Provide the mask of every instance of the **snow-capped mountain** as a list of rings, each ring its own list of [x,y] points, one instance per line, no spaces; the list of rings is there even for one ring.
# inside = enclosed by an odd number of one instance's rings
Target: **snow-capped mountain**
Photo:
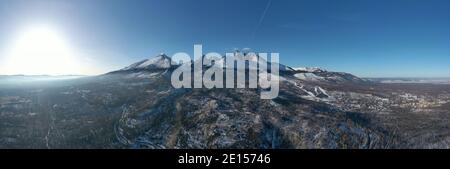
[[[125,71],[129,70],[148,69],[165,69],[169,68],[173,65],[175,65],[175,64],[170,57],[169,58],[166,54],[162,53],[163,54],[160,54],[155,57],[148,59],[143,60],[139,62],[133,64],[121,70],[125,70]]]
[[[367,82],[367,81],[363,79],[353,75],[349,73],[341,72],[333,72],[329,71],[316,67],[311,68],[303,67],[301,68],[294,68],[295,72],[294,76],[299,79],[305,81],[321,82],[340,83],[345,83],[349,82],[354,83],[360,83]]]
[[[301,71],[309,73],[323,72],[327,71],[317,67],[299,67],[297,68],[292,68],[297,71]]]
[[[137,62],[130,65],[118,71],[142,70],[157,69],[166,69],[179,66],[179,65],[172,61],[170,57],[163,53],[154,57]],[[268,62],[268,69],[270,69],[270,65],[271,63],[265,60],[254,53],[245,53],[235,52],[235,57],[233,58],[237,61],[247,61],[249,62],[244,64],[246,65],[245,69],[258,69],[257,65],[258,61],[262,63]],[[222,57],[215,60],[214,64],[218,64],[218,63],[222,64],[224,68],[227,68],[226,61],[226,57],[222,55]],[[279,67],[280,71],[294,71],[294,69],[288,66],[279,63]],[[213,64],[206,64],[213,58],[208,58],[205,56],[203,56],[203,62],[204,66],[212,66]],[[199,60],[192,62],[194,64],[199,62]]]
[[[313,82],[336,83],[357,83],[368,82],[365,80],[348,73],[327,71],[327,70],[316,67],[309,68],[309,67],[292,68],[283,64],[279,63],[280,73],[284,76],[291,76],[297,79],[304,81]],[[125,72],[129,72],[133,74],[127,77],[138,77],[142,78],[156,75],[154,72],[160,70],[165,71],[170,68],[174,69],[181,65],[179,65],[172,61],[170,57],[163,53],[154,57],[140,61],[117,71],[111,72],[112,73]],[[271,62],[265,60],[255,53],[249,52],[250,53],[235,52],[234,59],[237,61],[249,61],[247,62],[239,62],[241,63],[245,63],[245,66],[241,66],[241,68],[249,70],[252,69],[258,69],[258,59],[260,64],[261,63],[267,62],[267,67],[270,71],[271,66]],[[208,58],[205,56],[203,56],[203,62],[204,66],[208,67],[219,63],[223,65],[224,69],[227,69],[226,61],[226,57],[216,58],[214,62],[208,60],[213,58]],[[199,60],[191,62],[191,64],[198,64]],[[211,62],[212,64],[207,64]]]
[[[298,94],[301,97],[308,100],[326,102],[333,99],[330,95],[328,95],[326,90],[321,87],[321,85],[337,84],[342,83],[360,83],[365,81],[349,73],[327,71],[327,70],[316,67],[308,68],[309,67],[293,68],[279,63],[280,73],[279,78],[281,83],[287,82],[293,85],[300,90]],[[111,73],[117,73],[124,74],[123,78],[130,79],[143,79],[156,78],[163,75],[170,76],[171,69],[175,69],[180,65],[173,62],[171,58],[164,54],[160,54],[152,58],[135,63],[123,69]],[[271,62],[265,60],[254,53],[247,53],[235,52],[233,59],[239,61],[248,61],[239,63],[245,63],[244,69],[246,70],[259,68],[257,63],[266,62],[268,67],[266,68],[270,69]],[[215,64],[222,64],[226,70],[227,68],[225,55],[218,58],[212,58],[204,55],[202,58],[204,67],[209,67]],[[191,64],[199,64],[200,60],[192,61]],[[234,69],[238,71],[243,71],[236,68]]]

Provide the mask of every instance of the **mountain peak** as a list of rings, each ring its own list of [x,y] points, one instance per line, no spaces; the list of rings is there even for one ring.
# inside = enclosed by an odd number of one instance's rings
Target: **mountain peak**
[[[121,70],[127,70],[146,69],[165,69],[169,68],[174,64],[172,61],[172,59],[165,54],[163,53],[160,54],[152,58],[143,60],[139,62],[133,64]]]
[[[301,71],[309,73],[314,73],[325,72],[327,71],[318,67],[300,67],[298,68],[294,68],[294,70],[299,71]]]

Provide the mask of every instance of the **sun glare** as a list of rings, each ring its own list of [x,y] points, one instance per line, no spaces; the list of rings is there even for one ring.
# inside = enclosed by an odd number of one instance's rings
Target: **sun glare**
[[[3,70],[5,74],[43,75],[58,75],[77,74],[80,72],[79,67],[74,57],[74,53],[61,34],[55,30],[45,26],[34,26],[20,33],[19,35],[12,44],[10,50],[7,54],[7,58],[3,66]]]

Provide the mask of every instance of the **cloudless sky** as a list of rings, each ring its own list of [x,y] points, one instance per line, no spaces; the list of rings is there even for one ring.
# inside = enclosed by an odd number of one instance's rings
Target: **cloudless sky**
[[[334,71],[343,71],[366,77],[450,77],[450,0],[271,0],[105,0],[0,0],[0,52],[8,49],[8,44],[19,34],[18,30],[38,24],[47,24],[62,32],[84,61],[89,62],[86,66],[96,66],[101,73],[120,68],[137,61],[154,56],[162,52],[172,55],[177,52],[193,53],[193,44],[203,44],[204,52],[216,52],[223,53],[231,51],[235,48],[250,48],[258,52],[278,52],[282,63],[294,67],[320,67]]]

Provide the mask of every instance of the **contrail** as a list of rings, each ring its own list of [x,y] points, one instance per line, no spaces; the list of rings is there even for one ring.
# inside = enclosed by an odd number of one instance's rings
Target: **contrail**
[[[262,16],[260,18],[258,25],[260,25],[263,21],[268,10],[271,4],[272,0],[269,0],[264,11],[263,12]]]
[[[252,34],[252,40],[254,40],[256,33],[259,28],[264,20],[265,17],[268,10],[269,9],[272,2],[272,0],[269,0],[262,14],[256,27]]]

